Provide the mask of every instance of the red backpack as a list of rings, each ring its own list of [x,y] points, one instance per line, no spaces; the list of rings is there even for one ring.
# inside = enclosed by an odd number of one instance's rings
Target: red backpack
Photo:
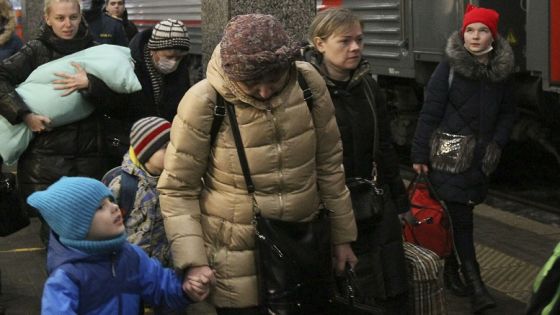
[[[442,258],[451,254],[453,249],[453,235],[451,222],[445,205],[438,199],[426,175],[420,174],[411,182],[408,188],[409,197],[411,205],[411,213],[416,219],[416,223],[412,223],[405,222],[403,233],[405,241],[415,244],[428,249],[434,252]]]

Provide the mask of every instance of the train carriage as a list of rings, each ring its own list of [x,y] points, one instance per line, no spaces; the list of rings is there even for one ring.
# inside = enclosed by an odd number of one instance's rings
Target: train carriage
[[[392,115],[391,126],[395,143],[404,153],[404,158],[413,135],[417,118],[422,105],[423,90],[437,64],[441,60],[448,35],[460,28],[465,7],[468,2],[500,11],[499,31],[511,44],[516,58],[515,77],[515,95],[520,114],[512,135],[513,143],[504,154],[505,161],[495,177],[507,177],[513,181],[518,174],[511,175],[511,170],[522,168],[529,173],[520,178],[540,177],[547,178],[545,182],[553,184],[553,189],[560,190],[560,180],[557,174],[560,169],[560,61],[560,0],[371,0],[318,0],[317,5],[318,10],[334,6],[346,7],[355,12],[364,21],[364,56],[369,60],[388,99]],[[189,0],[126,0],[130,18],[142,28],[150,26],[165,18],[171,17],[184,21],[189,28],[193,45],[192,53],[200,55],[201,39],[201,1]]]

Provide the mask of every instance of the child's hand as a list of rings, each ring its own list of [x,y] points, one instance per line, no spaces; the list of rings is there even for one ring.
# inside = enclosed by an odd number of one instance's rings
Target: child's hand
[[[187,272],[183,281],[183,285],[182,286],[183,290],[192,300],[197,302],[206,299],[210,292],[211,287],[215,284],[215,279],[214,272],[207,266],[202,266],[198,267],[191,267]]]

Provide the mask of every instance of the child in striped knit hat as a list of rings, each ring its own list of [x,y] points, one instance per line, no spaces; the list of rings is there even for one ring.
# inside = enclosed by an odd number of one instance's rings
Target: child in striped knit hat
[[[123,214],[128,241],[142,248],[149,256],[157,259],[165,266],[172,266],[170,247],[165,232],[159,201],[159,195],[156,187],[159,177],[163,170],[165,152],[170,139],[171,122],[159,117],[146,117],[134,122],[130,134],[130,151],[124,155],[122,165],[111,170],[102,179],[112,192]],[[209,288],[208,279],[193,279],[201,293]]]
[[[171,266],[169,247],[164,228],[159,203],[159,196],[155,186],[163,169],[163,160],[170,137],[170,122],[160,117],[147,117],[139,120],[133,124],[130,134],[130,144],[129,152],[124,155],[121,166],[111,170],[101,179],[112,191],[123,213],[128,241],[141,247],[149,256],[157,258],[166,266]]]

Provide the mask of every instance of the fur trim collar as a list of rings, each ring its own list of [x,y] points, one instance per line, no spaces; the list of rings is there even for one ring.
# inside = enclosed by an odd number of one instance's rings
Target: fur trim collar
[[[1,27],[2,31],[0,33],[0,45],[3,45],[8,42],[11,38],[13,33],[14,33],[16,26],[15,16],[13,12],[14,11],[9,11],[5,16],[3,13],[1,18],[3,23]]]
[[[493,82],[499,82],[504,80],[513,72],[514,64],[514,57],[513,52],[508,42],[499,35],[493,44],[494,48],[490,53],[490,59],[488,65],[483,64],[477,61],[476,57],[470,54],[464,47],[464,43],[456,31],[448,39],[445,51],[446,56],[452,68],[461,75],[471,79],[480,80],[487,80]]]

